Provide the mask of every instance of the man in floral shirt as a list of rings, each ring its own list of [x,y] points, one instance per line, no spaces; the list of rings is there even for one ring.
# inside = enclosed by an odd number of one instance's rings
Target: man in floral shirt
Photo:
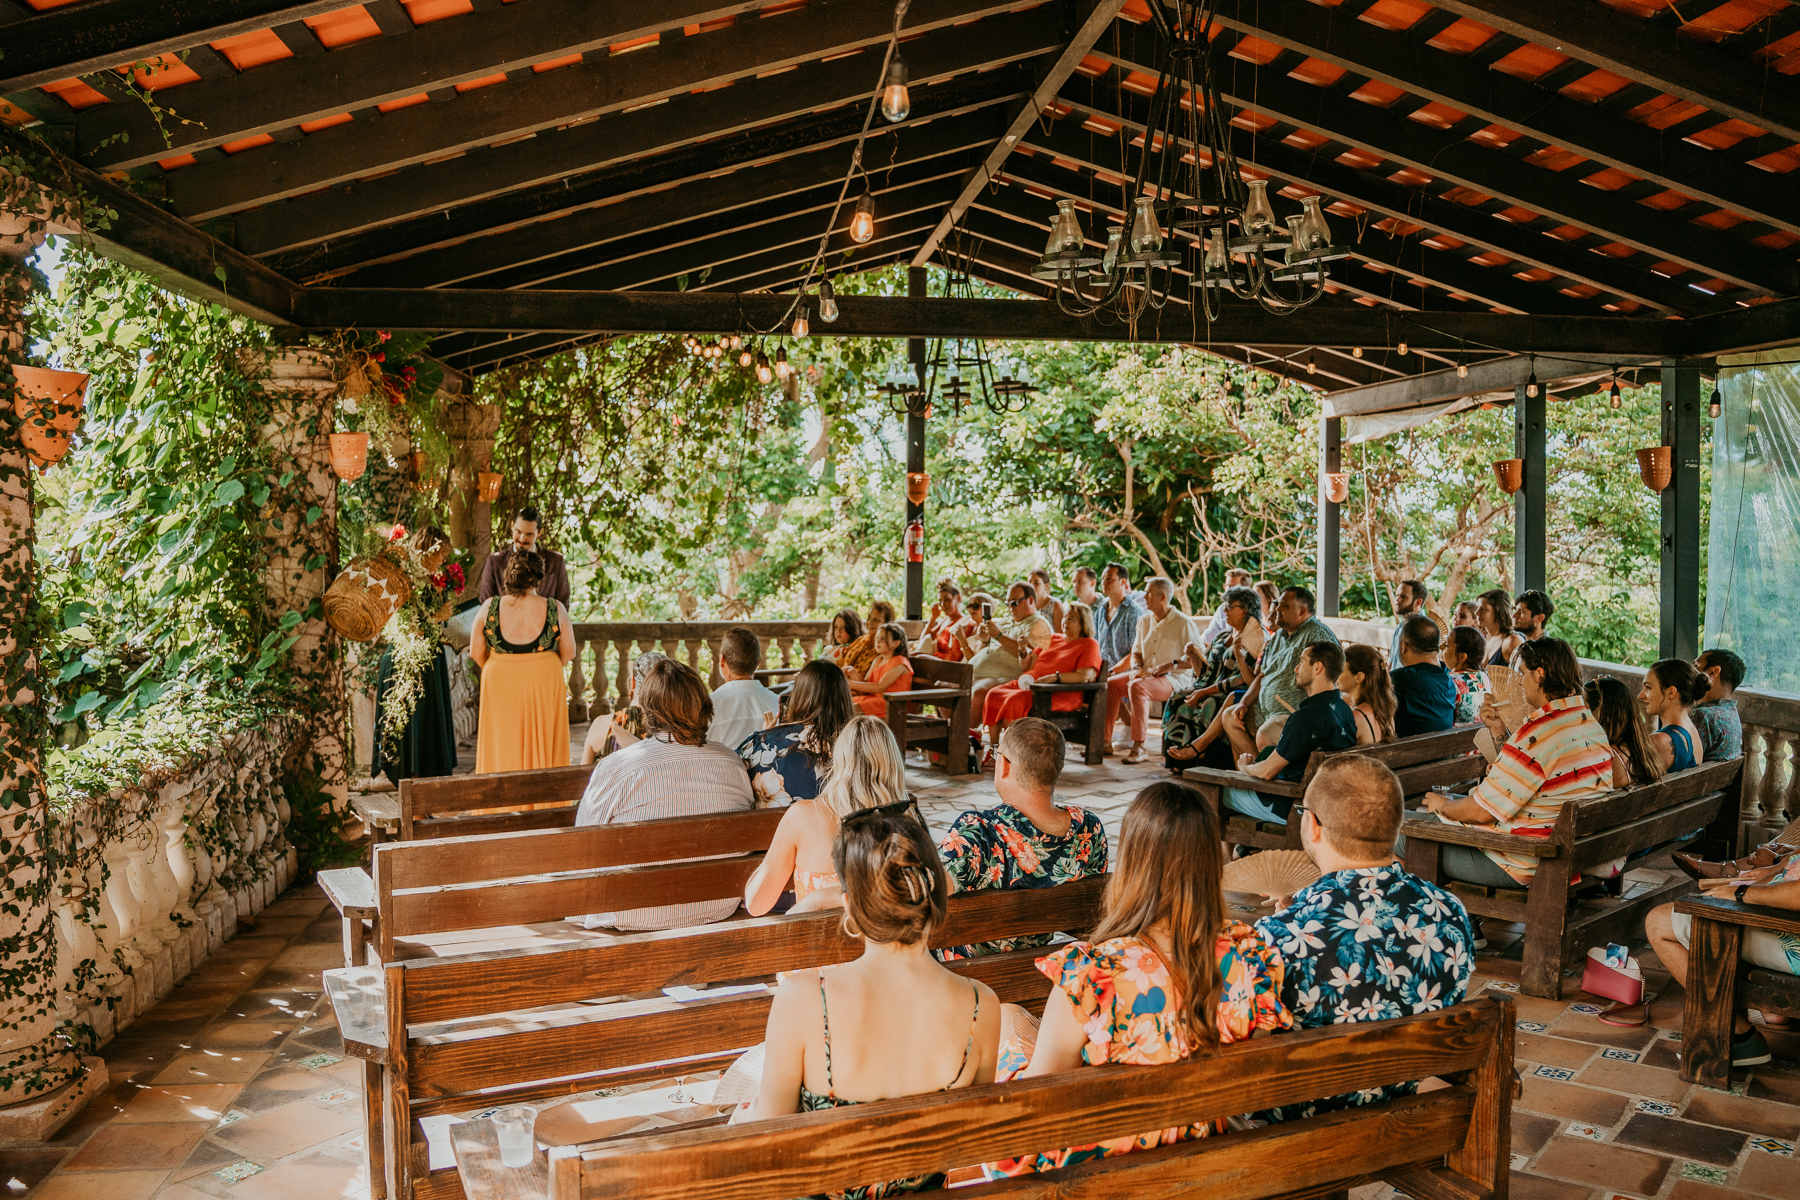
[[[1292,897],[1287,906],[1256,923],[1258,931],[1286,965],[1281,998],[1300,1028],[1383,1020],[1440,1009],[1463,1000],[1474,966],[1474,933],[1466,910],[1454,895],[1407,872],[1394,861],[1393,847],[1402,820],[1403,800],[1399,781],[1385,765],[1355,754],[1330,758],[1309,784],[1302,805],[1302,837],[1305,850],[1324,875]],[[1257,1116],[1270,1121],[1291,1120],[1415,1093],[1416,1083],[1408,1082],[1281,1107]]]
[[[991,808],[966,812],[959,816],[938,848],[954,893],[994,889],[1046,888],[1107,870],[1108,851],[1105,831],[1099,817],[1078,807],[1056,805],[1053,793],[1066,756],[1063,736],[1052,724],[1037,718],[1022,718],[1008,727],[998,745],[995,786],[1003,802]],[[944,959],[979,956],[1050,944],[1052,935],[1036,933],[943,950]]]

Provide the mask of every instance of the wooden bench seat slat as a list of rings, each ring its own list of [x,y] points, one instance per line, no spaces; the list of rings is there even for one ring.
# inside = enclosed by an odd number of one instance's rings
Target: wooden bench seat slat
[[[760,977],[774,972],[845,961],[861,952],[861,944],[842,933],[840,915],[826,912],[783,917],[771,916],[727,924],[622,936],[595,945],[557,946],[409,961],[408,970],[429,972],[430,987],[409,984],[408,1021],[431,1022],[685,984]],[[947,922],[930,939],[939,948],[1051,930],[1082,934],[1096,922],[1107,877],[1095,876],[1050,888],[962,894],[950,897]]]
[[[770,1120],[727,1137],[711,1130],[658,1134],[560,1152],[550,1161],[554,1200],[748,1200],[752,1197],[805,1195],[876,1179],[901,1178],[988,1160],[1122,1136],[1120,1113],[1128,1109],[1134,1129],[1155,1129],[1440,1074],[1485,1068],[1510,1044],[1511,1002],[1492,996],[1433,1013],[1365,1026],[1337,1026],[1233,1044],[1214,1054],[1164,1066],[1095,1069]],[[1229,1151],[1237,1139],[1224,1139],[1216,1148],[1190,1142],[1187,1152]],[[1344,1144],[1344,1157],[1355,1155],[1358,1147]]]
[[[1795,924],[1800,922],[1800,915],[1792,911],[1751,904],[1737,904],[1725,895],[1692,894],[1684,897],[1676,902],[1676,911],[1708,920],[1779,933],[1793,933]]]
[[[425,844],[377,846],[374,859],[376,886],[398,891],[422,887],[441,887],[541,875],[763,851],[768,848],[783,813],[774,808],[706,816],[554,830],[525,831],[486,836],[440,838]]]
[[[485,836],[506,833],[573,828],[579,808],[578,802],[551,808],[495,813],[488,815],[465,815],[414,821],[411,826],[413,840],[438,840],[456,837]]]
[[[1201,766],[1190,766],[1183,769],[1183,777],[1189,781],[1220,787],[1253,787],[1259,793],[1297,800],[1304,796],[1304,785],[1299,782],[1275,779],[1265,780],[1255,779],[1241,772]]]
[[[1549,838],[1532,838],[1500,832],[1492,828],[1446,824],[1430,813],[1408,811],[1402,826],[1402,833],[1406,838],[1491,849],[1546,859],[1557,858],[1563,854],[1563,847]]]
[[[510,925],[528,925],[567,916],[631,910],[642,906],[647,885],[654,891],[657,906],[736,898],[764,856],[760,853],[731,859],[635,867],[570,878],[524,881],[511,886],[461,888],[407,892],[392,894],[388,923],[395,936],[418,935]]]
[[[1422,796],[1425,792],[1435,790],[1464,790],[1465,786],[1480,781],[1486,774],[1487,764],[1480,755],[1446,759],[1398,769],[1395,773],[1400,782],[1403,796],[1409,797]]]
[[[624,1087],[682,1076],[725,1070],[742,1054],[736,1049],[729,1052],[685,1057],[677,1060],[635,1065],[621,1070],[572,1076],[528,1084],[486,1089],[477,1095],[459,1094],[413,1100],[412,1111],[414,1118],[469,1112],[473,1105],[533,1104],[582,1092]]]

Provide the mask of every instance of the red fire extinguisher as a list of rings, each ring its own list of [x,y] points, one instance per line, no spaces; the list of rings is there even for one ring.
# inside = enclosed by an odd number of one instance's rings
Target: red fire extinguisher
[[[924,533],[922,521],[916,517],[907,525],[905,533],[905,548],[908,563],[923,563]]]

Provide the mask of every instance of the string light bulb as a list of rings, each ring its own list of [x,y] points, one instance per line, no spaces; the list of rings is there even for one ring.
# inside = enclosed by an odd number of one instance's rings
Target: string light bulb
[[[743,345],[742,337],[735,334],[731,336],[729,344],[731,349],[740,349]]]
[[[1360,359],[1365,355],[1362,347],[1358,346],[1353,348],[1352,355],[1355,358]]]
[[[889,122],[898,123],[906,120],[910,114],[910,94],[907,86],[908,71],[896,48],[888,69],[882,92],[881,105],[882,114]]]
[[[807,337],[810,331],[809,310],[808,305],[802,304],[799,308],[797,314],[792,322],[791,331],[794,337]]]
[[[851,239],[858,244],[863,244],[872,240],[874,234],[875,212],[875,203],[871,192],[865,191],[856,203],[849,229]]]
[[[1398,345],[1397,349],[1399,355],[1404,356],[1408,353],[1408,343],[1402,340]]]
[[[1715,419],[1720,417],[1722,410],[1722,393],[1716,382],[1711,394],[1708,412],[1709,417]]]
[[[839,318],[839,309],[831,283],[827,280],[821,282],[818,290],[819,302],[819,315],[822,320],[828,323],[834,323]]]
[[[785,381],[791,373],[792,369],[789,363],[787,353],[784,346],[777,349],[774,366],[774,373]]]
[[[755,359],[756,363],[755,370],[756,376],[760,383],[766,384],[770,382],[773,376],[773,372],[767,354],[763,352],[758,352]]]
[[[1623,408],[1623,398],[1616,369],[1613,374],[1611,385],[1609,390],[1610,408],[1615,411]]]
[[[1468,369],[1466,364],[1459,362],[1456,368],[1458,379],[1466,379],[1468,376]]]
[[[1525,395],[1529,398],[1534,399],[1538,397],[1540,390],[1538,379],[1534,367],[1531,372],[1527,383],[1525,387]]]
[[[751,366],[753,359],[751,352],[747,349],[743,349],[739,356],[739,363],[740,367],[747,368]]]

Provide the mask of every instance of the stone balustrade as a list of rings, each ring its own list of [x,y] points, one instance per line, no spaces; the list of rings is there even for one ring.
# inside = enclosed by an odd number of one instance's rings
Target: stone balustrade
[[[281,761],[301,732],[297,721],[279,719],[262,728],[225,734],[206,751],[143,773],[137,786],[117,786],[101,794],[58,797],[54,830],[59,851],[61,885],[54,896],[56,1022],[82,1050],[103,1044],[161,998],[284,889],[298,872],[297,852],[286,836],[292,808],[280,781]]]
[[[629,692],[631,663],[641,652],[658,651],[707,675],[713,688],[723,681],[716,664],[724,633],[739,626],[754,631],[762,642],[765,668],[797,667],[817,656],[829,633],[830,621],[720,621],[708,622],[574,623],[577,650],[569,675],[571,721],[582,721],[625,705]]]

